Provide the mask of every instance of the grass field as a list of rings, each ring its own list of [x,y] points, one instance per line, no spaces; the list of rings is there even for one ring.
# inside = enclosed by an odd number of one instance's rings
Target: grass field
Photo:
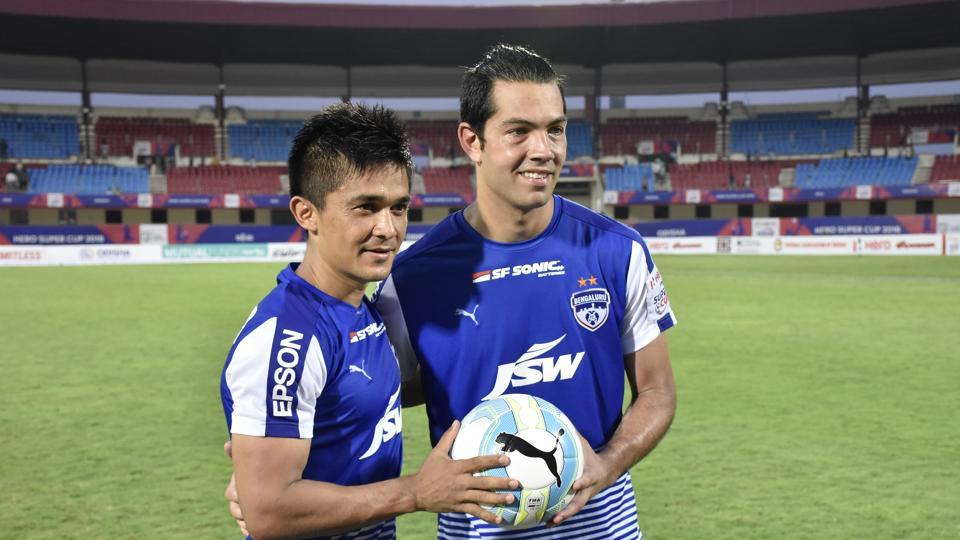
[[[843,258],[659,257],[680,325],[668,333],[680,397],[676,421],[659,448],[633,471],[642,528],[650,539],[832,538],[959,538],[960,530],[960,258]],[[3,294],[0,313],[0,538],[62,539],[240,538],[221,498],[230,465],[220,449],[226,434],[219,399],[219,375],[228,346],[254,304],[271,288],[277,265],[175,265],[171,266],[0,269]],[[423,410],[404,411],[407,470],[420,463],[427,449]],[[434,517],[424,514],[400,519],[400,539],[433,538]]]

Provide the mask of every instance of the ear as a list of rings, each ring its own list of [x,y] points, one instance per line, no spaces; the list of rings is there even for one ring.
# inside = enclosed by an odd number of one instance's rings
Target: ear
[[[309,233],[316,233],[319,228],[319,211],[313,203],[301,196],[295,196],[290,199],[289,208],[299,226]]]
[[[481,162],[482,149],[483,143],[480,134],[474,131],[472,127],[467,122],[461,122],[458,126],[458,137],[461,147],[474,163],[479,165]]]

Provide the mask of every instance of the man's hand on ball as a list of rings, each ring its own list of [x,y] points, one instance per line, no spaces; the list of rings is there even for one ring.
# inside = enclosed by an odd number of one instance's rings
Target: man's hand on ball
[[[420,470],[409,478],[415,499],[416,509],[434,512],[456,512],[467,513],[492,524],[500,523],[499,517],[483,508],[481,504],[492,506],[512,504],[514,498],[512,494],[495,493],[494,490],[511,490],[518,489],[520,483],[514,479],[486,476],[475,476],[475,473],[488,469],[507,466],[509,459],[506,455],[488,455],[459,460],[454,460],[448,456],[459,429],[460,421],[454,421],[425,460]]]
[[[598,493],[613,483],[621,474],[616,468],[604,460],[603,456],[594,452],[587,440],[581,436],[581,445],[583,450],[584,462],[583,472],[580,478],[576,480],[570,489],[575,495],[569,504],[560,512],[551,519],[547,526],[549,527],[558,525],[576,514]]]

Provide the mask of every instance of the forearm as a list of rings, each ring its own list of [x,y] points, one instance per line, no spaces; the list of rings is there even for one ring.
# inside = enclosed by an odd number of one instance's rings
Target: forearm
[[[417,511],[415,498],[407,485],[409,476],[360,486],[345,486],[309,480],[296,480],[274,496],[256,497],[247,505],[248,498],[242,497],[241,504],[251,536],[257,540],[310,537],[311,536],[341,534],[406,513]]]
[[[676,395],[672,384],[666,387],[651,388],[640,393],[625,413],[618,428],[599,455],[612,470],[616,471],[617,478],[650,453],[657,445],[666,433],[672,422],[676,407]]]

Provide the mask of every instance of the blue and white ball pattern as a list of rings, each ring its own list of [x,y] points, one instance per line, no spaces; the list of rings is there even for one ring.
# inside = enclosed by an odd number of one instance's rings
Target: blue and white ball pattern
[[[567,505],[573,497],[572,484],[581,476],[583,468],[583,455],[579,436],[572,422],[555,406],[543,399],[525,394],[507,394],[482,402],[469,412],[462,421],[460,430],[451,450],[451,458],[464,459],[480,455],[507,454],[510,458],[509,466],[483,471],[484,475],[515,478],[521,483],[520,489],[513,491],[515,500],[511,505],[486,508],[502,518],[501,526],[508,528],[527,528],[549,520]]]

